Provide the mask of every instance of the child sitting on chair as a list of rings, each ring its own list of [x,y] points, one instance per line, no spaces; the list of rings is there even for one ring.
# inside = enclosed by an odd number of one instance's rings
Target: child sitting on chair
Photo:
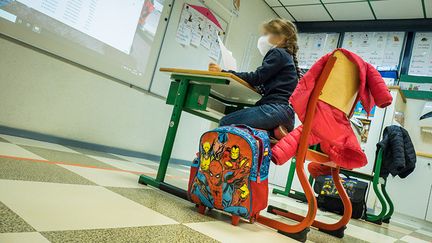
[[[294,112],[288,101],[294,90],[301,75],[296,55],[298,50],[297,39],[297,30],[295,25],[291,21],[280,19],[274,19],[263,24],[262,29],[263,35],[258,40],[257,46],[260,52],[264,57],[262,64],[255,72],[237,72],[229,70],[221,70],[219,65],[212,63],[209,64],[209,71],[220,71],[233,73],[253,86],[261,93],[262,97],[254,106],[231,113],[223,117],[220,122],[220,126],[235,124],[244,124],[252,127],[271,131],[279,126],[283,126],[289,131],[293,130],[294,122]]]

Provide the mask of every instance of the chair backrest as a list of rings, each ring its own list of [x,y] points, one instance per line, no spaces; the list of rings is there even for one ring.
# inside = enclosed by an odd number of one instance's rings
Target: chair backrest
[[[360,81],[359,80],[359,71],[357,65],[349,60],[343,53],[344,52],[338,50],[334,52],[333,56],[336,57],[336,61],[331,71],[319,96],[319,100],[323,101],[344,112],[349,117],[354,107],[357,100],[358,93]]]

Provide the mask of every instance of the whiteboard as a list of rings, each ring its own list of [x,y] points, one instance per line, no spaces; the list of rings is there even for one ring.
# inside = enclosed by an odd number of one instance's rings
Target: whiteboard
[[[298,43],[299,49],[298,53],[299,67],[303,69],[308,69],[321,57],[337,48],[338,41],[339,37],[339,33],[298,33]]]
[[[60,57],[144,89],[148,89],[160,47],[167,23],[164,18],[169,16],[170,9],[170,0],[124,0],[120,1],[112,0],[99,1],[91,0],[72,1],[68,0],[18,0],[16,1],[4,1],[0,6],[0,33]]]
[[[174,2],[172,12],[168,25],[165,37],[162,46],[153,79],[150,88],[151,92],[161,96],[166,97],[168,93],[170,83],[171,83],[170,77],[165,73],[159,72],[159,68],[177,68],[188,69],[207,70],[209,62],[218,62],[221,60],[215,60],[210,57],[211,51],[201,45],[197,46],[193,45],[186,45],[180,44],[178,36],[178,29],[181,18],[182,11],[185,3],[202,6],[201,1],[197,0],[179,0]],[[228,22],[220,17],[214,12],[213,12],[221,26],[223,30],[227,30],[228,26]]]
[[[379,70],[388,71],[398,70],[404,41],[405,33],[403,32],[346,32],[343,40],[342,47],[355,53]]]
[[[419,76],[432,76],[432,32],[416,32],[415,36],[409,68],[409,74]]]

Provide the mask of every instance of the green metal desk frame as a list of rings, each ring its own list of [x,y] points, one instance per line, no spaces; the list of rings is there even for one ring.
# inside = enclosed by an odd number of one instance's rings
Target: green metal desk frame
[[[153,178],[146,175],[141,175],[139,179],[139,184],[149,185],[160,189],[182,198],[187,199],[187,193],[185,190],[164,182],[166,173],[171,156],[176,135],[181,115],[183,110],[212,121],[219,122],[214,117],[208,116],[197,111],[190,107],[185,107],[185,102],[188,96],[195,95],[190,93],[190,87],[197,84],[211,87],[212,84],[223,84],[228,85],[230,80],[219,77],[202,77],[185,74],[172,74],[170,78],[178,83],[178,88],[174,90],[175,94],[170,94],[167,96],[175,96],[171,117],[162,152],[159,166],[156,178]],[[204,98],[208,100],[208,97]]]
[[[386,185],[387,181],[386,178],[380,177],[381,168],[382,164],[382,154],[383,152],[381,148],[378,153],[374,167],[373,175],[370,175],[353,171],[341,169],[341,173],[351,177],[353,177],[369,181],[372,183],[372,187],[375,194],[380,202],[382,207],[381,212],[376,215],[368,213],[367,212],[365,216],[365,220],[378,224],[381,224],[382,222],[389,223],[391,217],[394,211],[394,205],[390,198],[390,197],[386,190]],[[290,165],[290,169],[288,175],[286,186],[284,190],[274,189],[271,191],[275,194],[280,194],[289,197],[304,201],[306,200],[303,192],[292,190],[292,183],[294,178],[295,168],[295,158],[293,158]],[[309,176],[309,181],[312,186],[313,183],[313,178]],[[381,189],[380,191],[379,186]]]

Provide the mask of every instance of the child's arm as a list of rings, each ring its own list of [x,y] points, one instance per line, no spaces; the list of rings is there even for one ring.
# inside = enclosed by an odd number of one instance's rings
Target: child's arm
[[[230,72],[244,80],[253,86],[257,86],[262,84],[269,80],[271,77],[282,69],[283,65],[290,61],[286,57],[288,56],[281,54],[281,50],[274,48],[269,51],[265,57],[261,66],[257,68],[257,70],[253,72],[239,72],[228,70],[223,72]]]

